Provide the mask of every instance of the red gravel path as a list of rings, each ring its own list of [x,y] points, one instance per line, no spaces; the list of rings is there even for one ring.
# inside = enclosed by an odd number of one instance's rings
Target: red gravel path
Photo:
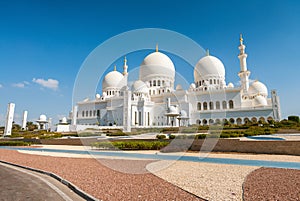
[[[195,200],[203,200],[149,173],[141,174],[127,174],[111,170],[94,159],[70,158],[44,156],[23,154],[16,151],[0,149],[0,160],[40,169],[57,174],[58,175],[71,182],[86,192],[99,199],[112,201],[117,200],[167,200],[180,200],[184,201]],[[125,168],[127,163],[141,169],[145,169],[145,165],[150,162],[148,161],[115,160],[117,162],[121,163]]]
[[[300,201],[300,170],[287,169],[273,168],[261,168],[254,171],[248,175],[245,181],[244,186],[244,201],[252,201],[256,200],[263,201]]]

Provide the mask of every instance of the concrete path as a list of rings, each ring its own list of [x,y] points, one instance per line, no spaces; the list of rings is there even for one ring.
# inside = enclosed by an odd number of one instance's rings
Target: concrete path
[[[0,163],[0,200],[6,201],[8,200],[21,201],[25,200],[32,201],[38,201],[42,200],[47,201],[80,201],[84,200],[72,191],[67,187],[56,180],[48,176],[31,171]]]

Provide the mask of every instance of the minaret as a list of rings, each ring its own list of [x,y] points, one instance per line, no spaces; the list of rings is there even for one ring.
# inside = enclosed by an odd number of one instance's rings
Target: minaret
[[[123,73],[124,77],[126,75],[128,75],[127,69],[128,69],[126,56],[124,58]]]
[[[246,55],[245,50],[246,46],[243,43],[242,33],[240,36],[240,44],[238,48],[239,48],[240,52],[238,56],[238,57],[240,61],[240,66],[241,70],[238,74],[241,80],[241,86],[244,93],[247,93],[249,88],[249,81],[250,71],[247,70],[247,63],[246,61],[247,57],[247,53]]]

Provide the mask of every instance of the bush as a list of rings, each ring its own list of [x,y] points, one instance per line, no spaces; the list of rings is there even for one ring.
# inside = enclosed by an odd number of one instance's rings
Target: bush
[[[106,136],[127,136],[127,134],[126,134],[121,131],[117,131],[117,132],[110,133],[106,133]]]
[[[293,122],[299,123],[300,121],[299,116],[288,116],[288,120],[291,121],[295,121]]]
[[[31,144],[32,143],[20,141],[0,141],[0,146],[30,146]]]
[[[175,139],[177,137],[174,135],[169,135],[169,139]]]
[[[179,130],[179,128],[177,127],[166,127],[168,128],[163,128],[162,131],[163,133],[168,132],[168,133],[171,132],[178,132]]]
[[[198,139],[205,139],[207,135],[205,134],[198,134],[198,136],[197,134],[195,138]]]
[[[168,145],[170,143],[167,141],[115,141],[111,142],[100,142],[92,143],[91,146],[94,147],[105,149],[112,149],[131,150],[158,150]]]
[[[156,135],[156,138],[159,139],[166,139],[166,135],[162,135],[164,134],[160,135]]]

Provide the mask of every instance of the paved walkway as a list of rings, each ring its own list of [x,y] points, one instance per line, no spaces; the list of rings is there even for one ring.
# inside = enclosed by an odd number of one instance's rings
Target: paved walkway
[[[0,163],[0,185],[1,189],[0,194],[0,200],[24,200],[33,201],[45,200],[53,201],[51,200],[60,201],[79,201],[84,200],[72,191],[67,187],[54,179],[48,176],[27,170],[12,166]]]

